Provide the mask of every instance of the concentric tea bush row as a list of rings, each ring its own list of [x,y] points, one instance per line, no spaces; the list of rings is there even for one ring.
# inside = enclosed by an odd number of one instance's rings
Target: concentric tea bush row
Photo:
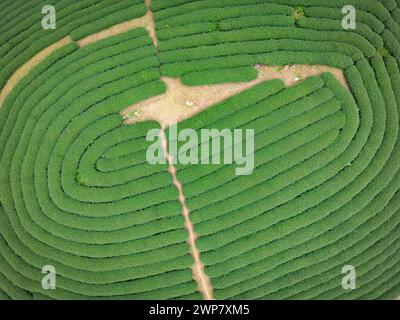
[[[343,69],[349,88],[349,92],[330,74],[309,78],[287,89],[281,80],[267,81],[228,99],[179,124],[178,129],[255,129],[255,167],[252,176],[235,176],[235,165],[176,165],[178,179],[182,184],[191,219],[198,237],[196,243],[217,299],[392,299],[400,294],[399,184],[400,26],[400,3],[393,0],[301,0],[173,0],[167,1],[153,0],[151,4],[159,46],[156,50],[145,29],[138,28],[79,49],[74,43],[57,50],[25,76],[12,90],[0,110],[0,299],[71,299],[75,298],[156,299],[201,299],[191,271],[193,260],[190,254],[181,206],[166,165],[151,165],[146,162],[146,133],[160,124],[150,121],[125,126],[119,112],[134,103],[166,92],[161,76],[179,77],[187,85],[248,81],[257,77],[253,65],[321,64]],[[142,1],[72,1],[57,1],[57,30],[43,32],[35,22],[40,16],[41,1],[4,3],[0,49],[2,59],[1,88],[15,70],[41,50],[68,35],[76,40],[120,22],[144,15],[146,8]],[[357,290],[344,290],[341,285],[342,267],[350,264],[357,269]],[[57,271],[57,290],[44,290],[41,285],[43,265],[53,265]],[[342,30],[342,7],[349,4],[357,8],[357,29]]]

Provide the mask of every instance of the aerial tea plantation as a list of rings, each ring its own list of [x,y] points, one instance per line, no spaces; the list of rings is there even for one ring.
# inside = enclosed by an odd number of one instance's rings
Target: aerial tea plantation
[[[1,0],[0,8],[0,299],[297,299],[396,299],[400,294],[400,0],[394,0],[61,0]],[[343,71],[347,89],[329,72],[305,78],[288,87],[281,79],[262,81],[179,122],[179,128],[190,128],[200,133],[201,128],[254,130],[254,171],[248,175],[235,175],[235,163],[203,165],[176,163],[172,174],[168,163],[150,164],[145,155],[151,143],[145,138],[149,131],[163,126],[153,119],[126,125],[122,112],[128,107],[163,94],[168,90],[163,77],[176,78],[189,87],[250,82],[257,78],[257,66],[285,67],[291,65],[328,66]],[[343,6],[354,6],[357,20],[355,28],[343,29]],[[343,289],[343,266],[352,266],[356,272],[356,288]],[[56,27],[45,29],[42,24],[44,5],[55,7]],[[44,266],[52,266],[56,272],[56,289],[43,286]],[[130,21],[131,25],[81,45],[83,40]],[[175,178],[181,185],[189,216],[185,215],[179,188],[172,182]],[[204,290],[195,272],[196,263],[208,283]],[[190,241],[188,218],[196,234],[194,241]],[[171,135],[168,127],[163,129],[166,139]],[[149,32],[149,20],[155,33]]]

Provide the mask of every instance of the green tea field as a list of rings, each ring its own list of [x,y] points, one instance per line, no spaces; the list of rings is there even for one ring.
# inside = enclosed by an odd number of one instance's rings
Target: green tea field
[[[0,300],[82,299],[199,300],[288,300],[376,299],[395,300],[400,295],[400,0],[4,0],[0,2]],[[160,162],[148,161],[158,136]],[[224,133],[211,144],[204,134],[205,129]],[[159,133],[149,140],[151,132]]]

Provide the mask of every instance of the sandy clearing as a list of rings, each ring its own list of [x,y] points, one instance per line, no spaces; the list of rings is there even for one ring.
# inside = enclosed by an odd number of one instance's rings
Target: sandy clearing
[[[0,96],[0,107],[17,83],[31,71],[35,67],[56,50],[60,48],[69,44],[73,43],[72,39],[68,36],[42,50],[38,53],[32,58],[23,65],[16,70],[8,80],[5,86],[1,91]]]
[[[178,199],[180,201],[182,208],[182,213],[184,217],[185,227],[188,233],[188,238],[187,242],[189,246],[189,249],[195,263],[192,266],[192,273],[193,279],[197,282],[199,291],[202,295],[204,300],[212,300],[214,299],[212,286],[209,278],[205,272],[204,265],[201,260],[200,256],[200,252],[196,245],[196,241],[198,237],[195,232],[194,227],[190,219],[190,214],[186,204],[185,198],[182,185],[178,179],[176,173],[176,169],[173,164],[173,158],[168,152],[168,146],[165,131],[161,129],[161,135],[162,145],[165,155],[169,165],[169,171],[172,177],[173,184],[177,189],[179,194]]]
[[[273,67],[263,66],[258,66],[257,68],[261,77],[265,76],[274,79],[281,79],[284,81],[286,88],[294,85],[299,81],[306,78],[319,75],[323,73],[329,72],[333,74],[346,90],[350,91],[347,81],[344,75],[343,70],[323,65],[306,65],[298,64],[296,65],[290,65],[283,67],[277,66]]]
[[[325,72],[331,72],[348,91],[349,89],[342,70],[337,69],[326,66],[320,66],[296,65],[281,67],[273,67],[260,65],[256,67],[258,71],[258,78],[249,82],[220,84],[212,85],[190,86],[183,85],[179,79],[163,77],[161,79],[166,83],[167,87],[166,93],[140,102],[130,106],[120,113],[126,118],[125,123],[128,124],[149,120],[155,120],[164,128],[191,117],[208,108],[230,97],[238,94],[266,80],[279,79],[283,80],[286,86],[289,87],[294,85],[303,79],[313,76],[319,75]]]
[[[155,28],[152,13],[150,9],[150,1],[146,0],[147,12],[143,17],[137,18],[118,24],[94,34],[92,34],[82,39],[77,41],[78,46],[82,48],[90,44],[107,38],[113,36],[123,33],[136,28],[145,28],[149,34],[152,40],[155,47],[158,48],[158,42],[155,33]]]

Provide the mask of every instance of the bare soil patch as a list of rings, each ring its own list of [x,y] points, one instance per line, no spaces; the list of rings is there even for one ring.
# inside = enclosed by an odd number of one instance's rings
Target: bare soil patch
[[[182,84],[179,79],[163,77],[162,80],[167,84],[167,91],[163,94],[137,103],[123,110],[121,114],[126,118],[125,123],[130,124],[142,121],[151,120],[158,121],[163,128],[191,117],[204,110],[230,97],[238,94],[266,80],[281,79],[287,87],[293,86],[301,80],[327,72],[331,72],[348,91],[349,89],[342,70],[337,69],[326,66],[295,65],[282,67],[272,67],[260,65],[256,67],[258,71],[258,78],[249,82],[220,84],[214,85],[188,86]]]

